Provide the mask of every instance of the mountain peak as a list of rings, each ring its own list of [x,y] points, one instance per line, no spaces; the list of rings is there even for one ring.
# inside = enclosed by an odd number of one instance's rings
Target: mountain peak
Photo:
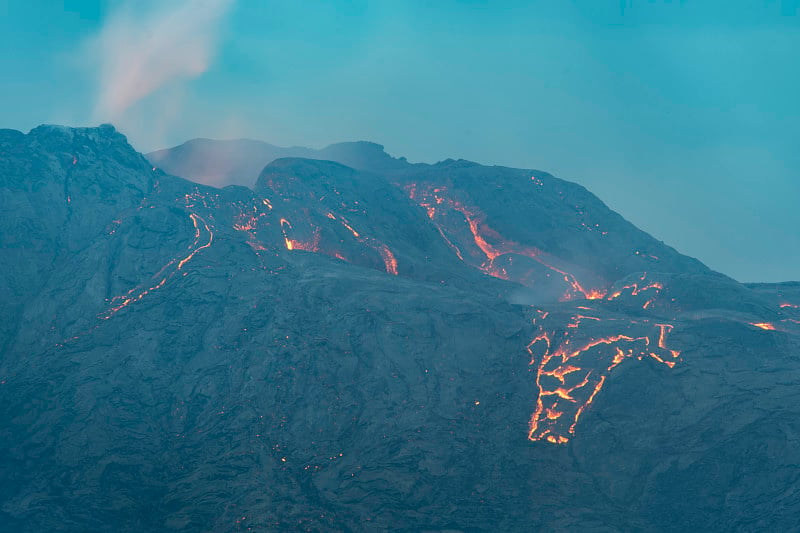
[[[63,180],[64,195],[72,201],[79,197],[78,191],[84,189],[112,196],[118,192],[120,187],[130,187],[139,191],[145,191],[150,187],[151,165],[128,142],[127,138],[111,124],[105,124],[95,127],[68,127],[59,125],[43,124],[32,129],[26,134],[13,130],[1,130],[0,135],[0,145],[7,159],[6,163],[10,168],[22,161],[32,161],[37,164],[25,173],[7,172],[2,176],[4,181],[18,183],[47,182],[53,184]]]
[[[49,124],[42,124],[32,129],[24,138],[26,143],[54,153],[63,152],[68,152],[79,158],[112,158],[119,162],[132,167],[147,166],[147,162],[142,157],[129,143],[127,137],[110,124],[104,124],[94,127],[71,127]],[[16,141],[22,141],[23,137],[16,136]]]
[[[280,147],[261,141],[249,139],[224,140],[202,139],[192,139],[178,146],[149,153],[145,155],[151,163],[168,173],[201,183],[218,187],[229,185],[241,185],[252,187],[263,169],[273,161],[283,158],[300,158],[333,161],[360,170],[375,172],[404,169],[409,166],[405,158],[395,158],[386,153],[383,145],[367,141],[360,141],[336,143],[319,150],[303,147]]]
[[[29,135],[38,138],[57,138],[73,140],[83,138],[94,140],[111,140],[128,144],[126,136],[119,132],[112,124],[105,123],[95,127],[71,127],[53,124],[42,124],[30,130]]]
[[[339,142],[328,146],[319,152],[322,159],[329,159],[360,170],[376,171],[400,169],[408,165],[406,158],[394,158],[386,152],[383,145],[368,141]]]

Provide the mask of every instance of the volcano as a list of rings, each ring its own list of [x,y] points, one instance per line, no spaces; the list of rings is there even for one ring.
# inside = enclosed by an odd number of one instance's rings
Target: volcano
[[[278,148],[254,141],[197,140],[143,157],[110,125],[93,128],[41,126],[26,133],[0,129],[0,299],[0,503],[0,526],[7,531],[262,531],[266,530],[577,531],[795,530],[800,512],[800,388],[800,283],[742,284],[679,252],[635,227],[584,188],[541,171],[484,166],[461,159],[421,165],[390,156],[377,143],[344,143],[321,150]]]

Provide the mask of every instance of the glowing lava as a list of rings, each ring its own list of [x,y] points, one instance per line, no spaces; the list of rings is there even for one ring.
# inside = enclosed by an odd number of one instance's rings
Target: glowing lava
[[[325,215],[329,219],[337,222],[349,232],[358,242],[371,248],[377,252],[384,264],[385,271],[390,274],[398,276],[397,261],[394,255],[388,246],[374,238],[368,237],[363,235],[354,228],[347,219],[340,215],[338,216],[330,212]],[[293,230],[292,224],[287,220],[281,217],[280,222],[287,250],[302,250],[326,254],[341,260],[347,261],[343,255],[338,251],[334,250],[329,250],[325,247],[320,247],[320,229],[315,227],[313,241],[305,242],[291,239],[287,232]]]
[[[200,239],[201,232],[197,221],[202,223],[208,235],[208,242],[200,246],[193,249],[188,256],[179,261],[177,269],[181,270],[185,264],[191,260],[197,253],[206,248],[210,247],[213,241],[214,234],[204,220],[193,212],[190,216],[196,231],[195,246]]]
[[[244,232],[247,236],[247,243],[257,254],[268,249],[263,242],[258,239],[257,232],[261,224],[261,218],[269,216],[272,206],[268,199],[263,198],[261,202],[248,205],[240,202],[236,204],[240,212],[236,216],[236,221],[232,226],[234,230]],[[265,206],[267,211],[263,210]]]
[[[353,227],[343,216],[337,216],[330,212],[326,215],[333,220],[337,220],[360,242],[376,250],[384,263],[385,271],[390,274],[394,275],[398,275],[397,264],[396,258],[387,245],[371,237],[364,237],[357,231]]]
[[[123,295],[113,297],[110,301],[112,306],[99,316],[102,320],[108,319],[122,309],[141,300],[147,295],[160,288],[189,262],[197,253],[211,246],[214,238],[214,233],[204,219],[198,215],[190,212],[189,216],[195,231],[194,239],[189,248],[189,254],[180,259],[175,258],[171,260],[152,276],[150,282],[133,288]],[[206,234],[209,240],[200,246],[203,230]],[[175,265],[174,269],[169,268]]]
[[[543,440],[557,444],[566,443],[575,433],[575,428],[582,415],[589,407],[606,382],[611,371],[625,360],[632,358],[641,359],[648,357],[671,368],[679,361],[680,352],[667,348],[667,335],[673,329],[671,324],[654,324],[648,327],[657,331],[646,335],[630,335],[621,333],[579,341],[572,338],[586,319],[601,323],[601,318],[575,315],[567,328],[548,330],[543,329],[526,347],[531,356],[530,365],[536,369],[536,380],[538,396],[535,410],[530,419],[528,438],[533,441]]]
[[[393,275],[397,276],[398,274],[397,263],[396,259],[390,249],[385,245],[381,244],[378,248],[378,251],[385,265],[386,272]]]
[[[314,235],[311,241],[302,241],[291,239],[287,233],[287,229],[292,230],[293,228],[291,224],[288,220],[281,218],[280,223],[286,248],[290,251],[295,250],[301,250],[311,252],[318,252],[319,250],[320,233],[317,227],[314,231]]]
[[[618,298],[626,289],[631,289],[631,296],[635,296],[639,294],[644,291],[651,289],[655,289],[659,290],[663,289],[663,285],[658,282],[652,282],[652,283],[645,285],[640,286],[638,283],[627,285],[616,291],[608,296],[608,300],[612,300]]]
[[[462,261],[464,258],[463,251],[453,243],[453,239],[447,236],[447,231],[439,221],[439,212],[445,208],[460,213],[466,222],[472,237],[473,242],[482,257],[480,264],[476,266],[486,274],[502,279],[510,279],[507,269],[494,264],[499,257],[510,255],[517,255],[529,258],[559,275],[568,287],[561,300],[568,300],[578,296],[588,299],[602,299],[607,292],[602,289],[585,287],[571,274],[547,261],[547,254],[535,247],[521,244],[505,239],[486,223],[486,218],[476,207],[469,207],[449,195],[446,187],[437,187],[430,185],[422,187],[415,183],[405,187],[409,197],[423,207],[445,241]]]
[[[766,330],[776,330],[776,328],[772,323],[768,323],[764,322],[765,323],[749,323],[752,325],[761,329]]]
[[[609,293],[606,299],[610,301],[616,300],[625,294],[628,296],[637,296],[647,291],[652,291],[652,296],[642,304],[642,309],[648,309],[651,304],[657,299],[664,287],[662,283],[655,281],[647,283],[645,281],[647,274],[645,271],[637,282],[627,284],[613,292]]]

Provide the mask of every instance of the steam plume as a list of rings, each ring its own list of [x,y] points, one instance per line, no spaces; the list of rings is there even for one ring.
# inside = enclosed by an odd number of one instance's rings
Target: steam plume
[[[92,54],[98,61],[98,96],[94,112],[95,118],[106,121],[119,119],[132,105],[170,83],[197,77],[207,70],[213,55],[219,25],[234,0],[174,0],[167,2],[150,4],[143,12],[142,2],[126,1],[110,15],[99,32],[89,43]]]

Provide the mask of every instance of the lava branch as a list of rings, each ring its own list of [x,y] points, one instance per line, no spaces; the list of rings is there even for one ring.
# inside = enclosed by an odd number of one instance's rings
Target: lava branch
[[[206,248],[210,247],[213,241],[214,234],[204,220],[196,214],[192,213],[190,214],[196,233],[195,243],[199,242],[200,234],[200,230],[198,224],[198,220],[202,223],[208,235],[208,241],[207,243],[192,250],[189,255],[184,258],[178,263],[177,270],[181,270],[185,264],[189,262],[197,253]]]
[[[643,303],[642,308],[646,309],[659,297],[660,293],[664,288],[663,284],[657,281],[646,283],[645,282],[648,273],[644,272],[639,280],[639,281],[628,284],[610,293],[605,298],[610,301],[615,300],[622,296],[626,291],[630,291],[629,296],[637,296],[647,291],[653,290],[652,296]]]
[[[262,218],[269,216],[272,206],[267,198],[263,198],[260,203],[256,202],[251,205],[245,205],[241,203],[237,205],[239,212],[236,216],[236,221],[232,226],[234,230],[244,232],[247,236],[247,243],[256,254],[267,249],[263,242],[258,239],[257,232]],[[266,207],[266,212],[262,206]]]
[[[393,253],[387,245],[376,239],[365,236],[356,230],[345,217],[328,212],[326,216],[331,220],[338,222],[360,243],[365,245],[377,252],[384,264],[385,271],[390,274],[398,276],[397,261]],[[301,250],[319,253],[323,253],[342,260],[346,260],[342,254],[337,251],[332,252],[320,247],[320,231],[319,227],[315,228],[313,240],[307,242],[291,239],[290,234],[293,229],[291,222],[284,218],[280,218],[280,222],[286,248],[290,251],[295,250]]]
[[[398,275],[397,262],[395,257],[387,245],[371,237],[364,236],[354,229],[347,219],[340,215],[338,216],[328,211],[327,217],[332,220],[338,220],[360,243],[364,244],[377,251],[384,263],[385,271],[390,274],[394,275]]]
[[[412,184],[405,187],[410,199],[425,209],[428,216],[451,249],[455,252],[459,259],[464,260],[463,252],[447,236],[445,230],[437,220],[437,212],[444,206],[461,214],[466,221],[475,245],[485,259],[477,267],[486,274],[502,279],[509,279],[506,270],[495,265],[495,260],[499,257],[511,254],[527,257],[559,275],[569,287],[561,299],[568,300],[579,295],[587,299],[602,299],[606,293],[605,289],[586,288],[571,274],[546,261],[544,252],[535,247],[521,244],[505,239],[485,222],[485,216],[475,208],[470,208],[453,198],[445,196],[447,192],[445,187],[428,186],[421,193],[418,184]]]
[[[576,427],[582,415],[590,406],[606,382],[612,370],[627,359],[649,357],[672,369],[679,360],[680,352],[667,347],[667,336],[674,326],[668,324],[653,324],[659,333],[655,341],[653,334],[636,336],[620,334],[591,339],[578,344],[570,337],[580,326],[583,320],[601,321],[599,318],[576,315],[568,326],[558,332],[543,330],[528,344],[527,349],[531,356],[530,365],[536,369],[536,382],[538,394],[535,410],[530,419],[528,437],[532,441],[544,440],[556,444],[566,443],[575,433]]]
[[[180,259],[174,258],[167,263],[155,274],[151,278],[151,283],[135,287],[123,295],[116,296],[110,299],[111,306],[108,310],[100,314],[99,318],[106,320],[110,318],[120,310],[143,299],[145,296],[162,287],[190,261],[197,253],[211,246],[214,237],[214,233],[204,219],[198,215],[191,213],[189,215],[195,231],[193,242],[188,248],[190,254]],[[208,236],[206,244],[199,245],[202,235],[201,226]],[[174,269],[170,270],[172,265],[176,265]]]

